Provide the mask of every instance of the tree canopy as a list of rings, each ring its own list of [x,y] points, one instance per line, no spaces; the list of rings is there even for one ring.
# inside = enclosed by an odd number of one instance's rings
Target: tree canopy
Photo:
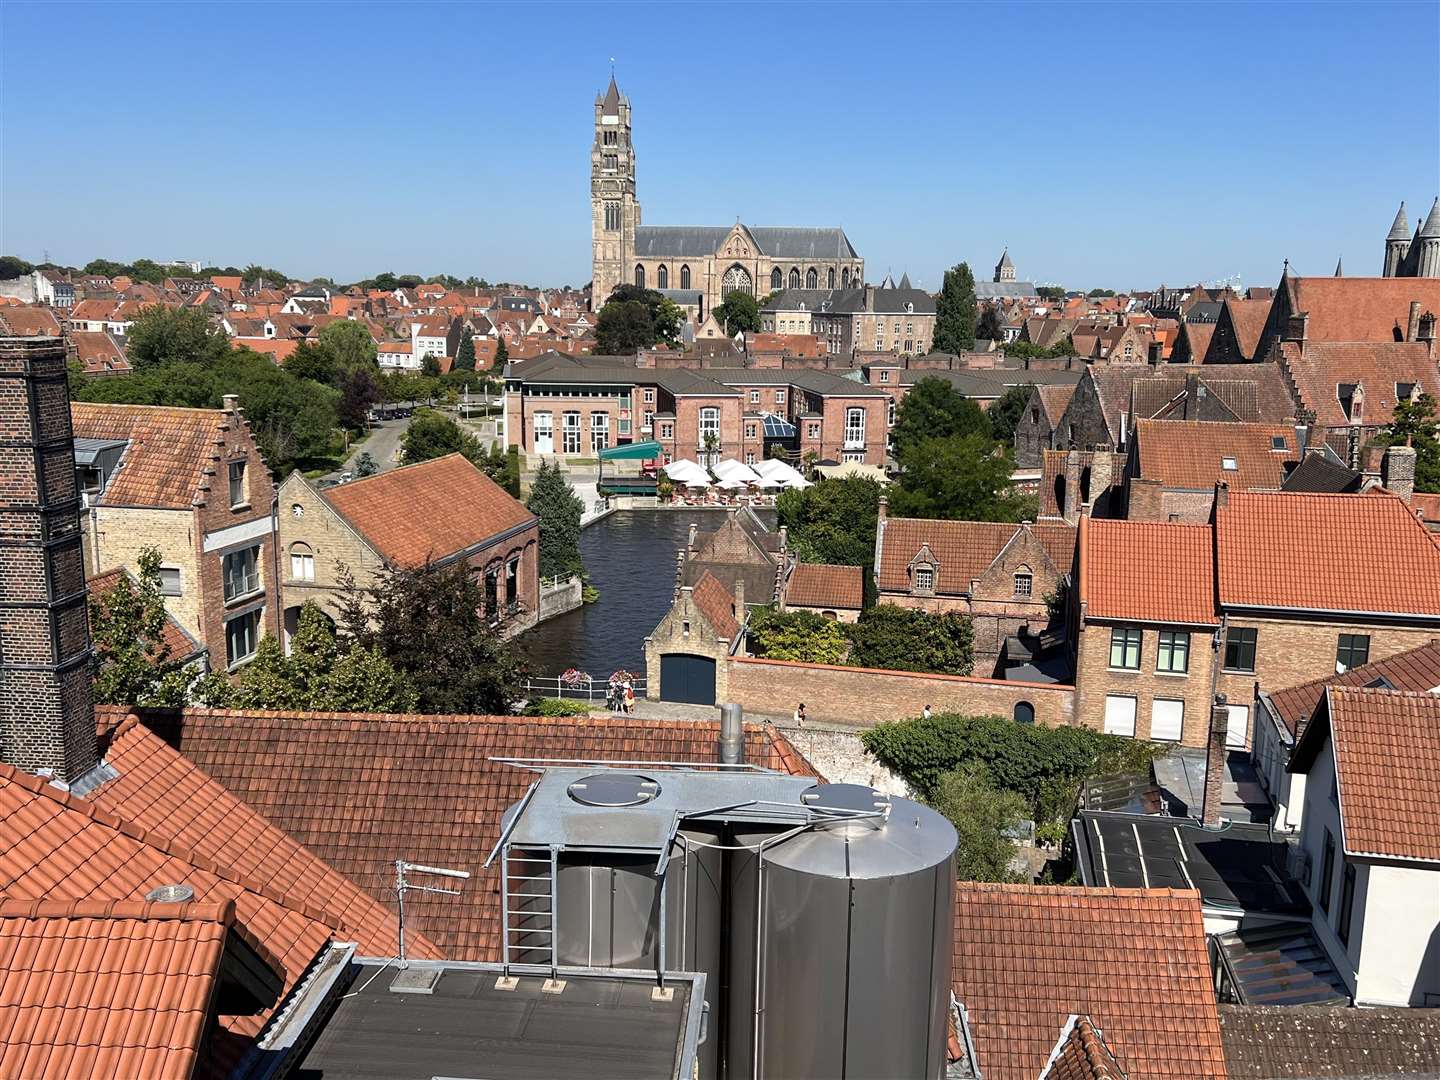
[[[988,305],[981,311],[976,330],[976,338],[997,341],[1003,337],[1004,327],[1004,322],[997,306],[993,303]]]
[[[684,318],[682,310],[672,301],[657,291],[622,283],[614,289],[599,312],[596,328],[597,351],[603,354],[621,355],[660,344],[678,345]]]
[[[759,303],[751,293],[736,289],[726,295],[723,302],[712,310],[712,315],[725,331],[732,336],[739,331],[752,332],[759,332],[761,328]]]
[[[976,302],[974,276],[967,263],[962,263],[945,272],[941,291],[936,303],[936,318],[932,346],[935,351],[958,353],[973,349],[975,340],[976,314]]]
[[[91,674],[96,702],[146,707],[180,707],[186,703],[187,690],[196,674],[174,657],[164,635],[167,616],[161,591],[160,554],[155,547],[144,547],[138,557],[139,574],[133,579],[125,573],[105,592],[90,592],[89,605],[92,643]]]
[[[13,255],[2,255],[0,259],[0,280],[8,280],[18,278],[31,273],[35,267],[30,263]]]
[[[755,654],[774,659],[823,664],[843,664],[849,649],[849,641],[841,625],[835,619],[828,619],[815,612],[801,611],[779,612],[772,608],[765,608],[750,613],[749,633]]]
[[[1379,441],[1388,446],[1410,444],[1416,451],[1415,490],[1423,492],[1440,492],[1440,432],[1437,427],[1435,399],[1428,394],[1421,393],[1415,401],[1403,400],[1396,403],[1391,423],[1384,430]]]
[[[895,421],[890,434],[891,443],[898,458],[911,447],[923,441],[975,434],[990,438],[991,426],[984,410],[974,401],[965,397],[946,379],[933,375],[922,378],[913,385],[897,407]]]
[[[1035,499],[1015,493],[1011,485],[1014,468],[1013,451],[998,445],[985,434],[978,433],[925,440],[910,445],[898,455],[902,475],[889,491],[890,509],[896,516],[953,520],[1006,522],[1034,519]]]
[[[539,518],[540,543],[539,556],[539,573],[541,577],[567,577],[583,573],[583,564],[579,548],[580,526],[584,505],[569,484],[559,465],[542,461],[533,480],[526,507]]]
[[[405,466],[459,452],[477,466],[487,455],[477,437],[464,429],[451,417],[437,410],[425,408],[416,410],[406,431],[401,440],[401,461]]]
[[[982,764],[970,763],[941,777],[932,801],[933,808],[952,822],[958,835],[955,867],[957,879],[962,881],[1013,882],[1021,879],[1011,867],[1017,855],[1017,847],[1011,839],[1027,816],[1028,806],[1021,794],[994,786]]]
[[[786,489],[777,499],[778,523],[786,527],[789,544],[803,562],[863,567],[867,603],[874,597],[873,571],[875,534],[881,485],[869,477],[850,477],[842,479],[823,479],[804,489]]]
[[[476,366],[476,356],[473,337],[469,332],[462,332],[453,367],[454,370],[463,370],[474,371]]]
[[[212,363],[231,350],[230,342],[223,331],[212,327],[207,312],[197,308],[170,308],[154,305],[143,308],[137,315],[126,336],[126,352],[133,371],[142,372],[147,369],[175,363]]]
[[[1006,446],[1013,445],[1015,432],[1033,393],[1033,386],[1027,384],[1008,388],[1002,396],[991,405],[987,415],[995,441]]]
[[[853,645],[847,662],[852,666],[970,676],[973,664],[973,631],[970,617],[958,612],[934,613],[882,603],[865,609],[857,622],[845,628]]]

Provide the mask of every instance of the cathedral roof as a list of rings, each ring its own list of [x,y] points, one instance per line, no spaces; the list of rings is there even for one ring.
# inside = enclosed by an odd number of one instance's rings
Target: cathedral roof
[[[620,95],[613,73],[603,101],[602,110],[602,115],[619,115]]]
[[[899,287],[900,289],[909,290],[913,288],[908,277],[908,272],[903,272]]]
[[[1440,237],[1440,198],[1437,198],[1419,233],[1420,237],[1427,238]]]
[[[1002,256],[998,265],[1000,268],[1004,268],[1008,267],[1013,268],[1013,263],[1008,255],[1008,248],[1002,251]]]
[[[858,255],[841,228],[747,227],[763,255],[776,259],[859,259]],[[635,256],[641,258],[702,257],[715,255],[732,227],[682,226],[640,226],[635,229]]]
[[[1409,239],[1409,230],[1403,201],[1402,201],[1386,240],[1398,240],[1403,241]]]

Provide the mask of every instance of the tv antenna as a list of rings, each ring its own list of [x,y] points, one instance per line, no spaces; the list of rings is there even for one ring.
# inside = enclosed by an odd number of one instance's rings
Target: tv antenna
[[[465,871],[413,863],[398,858],[394,863],[396,872],[395,885],[398,907],[398,952],[399,966],[403,969],[408,967],[405,948],[405,895],[407,891],[459,896],[461,889],[450,889],[413,883],[407,880],[406,873],[426,874],[467,881],[471,875]]]

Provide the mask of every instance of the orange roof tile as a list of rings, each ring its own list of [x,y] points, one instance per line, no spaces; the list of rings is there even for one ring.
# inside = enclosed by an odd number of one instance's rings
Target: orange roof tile
[[[1212,342],[1216,327],[1216,323],[1185,322],[1181,331],[1187,339],[1188,351],[1188,358],[1190,363],[1199,364],[1204,362]]]
[[[1126,1075],[1105,1042],[1102,1033],[1088,1017],[1072,1016],[1063,1030],[1040,1080],[1125,1080]]]
[[[126,1077],[187,1080],[198,1064],[227,934],[235,909],[233,901],[186,904],[2,899],[0,907],[0,1075],[25,1078]]]
[[[416,567],[430,560],[442,560],[504,533],[538,521],[533,514],[465,458],[457,453],[350,482],[321,492],[322,497],[360,533],[390,565]]]
[[[1402,339],[1407,328],[1411,301],[1419,300],[1423,310],[1440,313],[1440,278],[1287,277],[1284,283],[1290,294],[1289,311],[1308,314],[1307,342],[1394,342]]]
[[[692,595],[696,606],[710,622],[717,635],[728,640],[733,640],[741,627],[734,608],[734,597],[713,573],[706,569],[692,588]]]
[[[126,440],[130,442],[100,498],[101,505],[189,509],[198,496],[202,470],[218,460],[228,416],[221,410],[138,405],[103,404],[72,402],[71,407],[74,437]]]
[[[1419,391],[1440,399],[1440,373],[1426,343],[1395,342],[1345,343],[1308,342],[1302,347],[1289,341],[1281,347],[1280,360],[1304,407],[1314,411],[1319,426],[1344,426],[1351,422],[1339,397],[1341,384],[1357,385],[1364,388],[1363,423],[1373,426],[1385,425],[1392,419],[1402,384],[1411,384]]]
[[[1034,1080],[1045,1067],[1057,1036],[1073,1013],[1102,1018],[1106,1044],[1135,1077],[1222,1080],[1226,1073],[1199,893],[1166,889],[1104,889],[960,882],[958,886],[954,938],[954,992],[967,1011],[975,1040],[979,1070],[988,1080]]]
[[[1221,605],[1315,611],[1405,614],[1440,620],[1440,548],[1402,500],[1388,493],[1346,494],[1285,494],[1232,492],[1217,507],[1215,517],[1216,580]]]
[[[786,605],[832,609],[859,610],[863,605],[863,567],[849,566],[796,563],[785,586],[784,596]]]
[[[1143,420],[1136,420],[1135,445],[1141,479],[1160,481],[1165,489],[1212,490],[1218,481],[1226,481],[1233,490],[1262,490],[1279,491],[1288,471],[1286,466],[1299,460],[1294,426],[1213,421]]]
[[[1241,299],[1232,297],[1225,300],[1222,318],[1227,311],[1241,355],[1247,359],[1254,359],[1272,304],[1271,299]]]
[[[72,331],[68,335],[76,350],[76,357],[86,369],[87,374],[107,374],[113,372],[129,372],[130,365],[123,351],[106,331]]]
[[[0,331],[9,336],[30,337],[59,337],[61,333],[60,323],[48,308],[30,305],[16,307],[8,307],[0,312]]]
[[[282,363],[294,353],[300,344],[300,340],[288,338],[238,337],[231,340],[234,349],[247,348],[255,352],[270,356],[277,363]]]
[[[877,579],[881,591],[908,591],[910,587],[909,566],[922,549],[927,546],[937,565],[935,593],[955,596],[968,593],[974,579],[979,578],[1019,533],[1027,528],[1043,547],[1058,570],[1065,573],[1072,563],[1076,533],[1074,527],[1063,523],[1016,524],[900,518],[887,518],[882,536]]]
[[[169,650],[165,660],[169,662],[183,661],[202,654],[205,650],[167,611],[161,639]],[[88,578],[86,583],[92,601],[113,589],[123,576],[134,578],[123,568],[114,568]]]
[[[1419,647],[1350,669],[1342,673],[1326,676],[1268,694],[1270,706],[1292,736],[1301,736],[1308,722],[1324,699],[1325,690],[1329,685],[1350,686],[1364,686],[1382,677],[1395,690],[1428,692],[1440,688],[1440,638]]]
[[[1200,525],[1094,519],[1085,516],[1080,523],[1080,599],[1088,618],[1101,620],[1210,626],[1218,625],[1215,597],[1211,525]]]

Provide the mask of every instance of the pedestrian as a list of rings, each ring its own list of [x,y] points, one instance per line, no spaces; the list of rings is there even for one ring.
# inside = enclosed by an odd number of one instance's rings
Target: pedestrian
[[[635,704],[635,700],[633,687],[627,679],[624,685],[624,711],[629,714],[634,712]]]
[[[802,728],[805,726],[806,712],[806,705],[802,702],[798,704],[793,716],[793,721],[796,726]]]
[[[923,714],[922,712],[923,719],[928,720],[931,718],[931,706],[927,703],[923,708]]]

